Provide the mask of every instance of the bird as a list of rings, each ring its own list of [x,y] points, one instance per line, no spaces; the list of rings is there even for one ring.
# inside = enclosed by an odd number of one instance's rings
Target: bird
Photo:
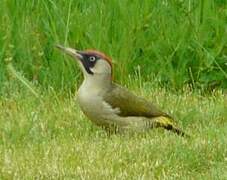
[[[151,102],[144,98],[138,96],[131,92],[126,88],[114,82],[113,77],[113,66],[111,58],[102,52],[91,49],[81,51],[76,49],[60,45],[56,45],[56,47],[66,54],[72,57],[77,63],[83,74],[84,79],[77,92],[79,106],[85,115],[89,119],[98,126],[102,127],[109,132],[122,133],[131,131],[134,132],[145,132],[155,128],[163,128],[173,132],[181,136],[185,136],[187,134],[178,127],[173,117],[163,111]]]

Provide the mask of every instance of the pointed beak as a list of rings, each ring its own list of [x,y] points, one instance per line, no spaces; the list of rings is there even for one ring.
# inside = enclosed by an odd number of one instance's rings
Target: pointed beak
[[[83,58],[83,56],[79,53],[81,52],[72,48],[66,47],[64,47],[60,45],[56,45],[56,48],[60,49],[62,51],[68,55],[79,60],[82,60]]]

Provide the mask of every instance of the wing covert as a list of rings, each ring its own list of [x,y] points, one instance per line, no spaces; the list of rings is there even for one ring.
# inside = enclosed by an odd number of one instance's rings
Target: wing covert
[[[104,100],[114,108],[119,108],[120,110],[119,116],[135,116],[154,117],[162,116],[171,117],[165,113],[161,111],[154,105],[150,102],[143,98],[137,96],[130,92],[125,88],[115,84],[114,83],[112,87],[104,96]]]

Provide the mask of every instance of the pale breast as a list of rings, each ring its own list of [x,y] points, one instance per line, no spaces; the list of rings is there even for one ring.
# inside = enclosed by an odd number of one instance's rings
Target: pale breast
[[[95,123],[99,125],[103,125],[109,122],[107,121],[112,118],[109,117],[115,116],[119,113],[119,109],[115,108],[113,109],[109,104],[104,101],[100,94],[93,92],[87,92],[80,88],[78,92],[78,102],[80,107],[86,116]]]

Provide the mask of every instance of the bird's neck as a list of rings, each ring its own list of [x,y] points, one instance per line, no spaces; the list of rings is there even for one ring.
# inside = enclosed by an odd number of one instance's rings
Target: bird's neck
[[[83,90],[84,91],[88,91],[94,93],[99,93],[104,92],[111,86],[112,82],[111,74],[106,74],[102,73],[104,74],[97,74],[89,75],[84,77],[84,80],[81,86],[81,87]]]

